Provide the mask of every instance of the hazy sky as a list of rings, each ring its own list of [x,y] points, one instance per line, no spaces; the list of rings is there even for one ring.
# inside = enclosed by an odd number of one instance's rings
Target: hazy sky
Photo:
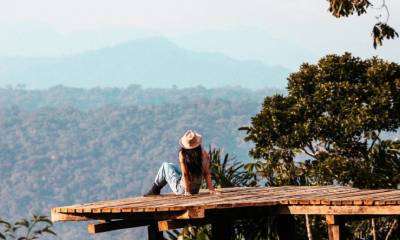
[[[0,26],[11,26],[21,24],[38,24],[49,27],[64,34],[106,29],[134,29],[151,32],[155,32],[170,37],[177,37],[204,31],[217,31],[245,27],[249,27],[261,29],[276,38],[291,42],[303,48],[325,53],[349,51],[362,56],[378,55],[382,57],[396,61],[400,61],[400,40],[386,41],[383,49],[373,50],[371,43],[371,29],[378,12],[374,11],[365,16],[346,19],[336,19],[327,12],[328,4],[326,0],[202,0],[82,0],[15,0],[11,1],[1,0],[0,15]],[[387,0],[391,13],[390,24],[400,32],[400,0]],[[378,4],[379,0],[371,1]]]
[[[2,0],[0,11],[0,23],[12,24],[20,22],[37,22],[49,25],[62,32],[113,27],[132,27],[172,34],[196,30],[207,30],[211,28],[223,28],[244,25],[256,26],[269,29],[275,33],[284,35],[289,31],[300,32],[301,28],[310,30],[309,25],[313,25],[315,30],[331,26],[336,20],[330,17],[327,11],[328,5],[327,0],[273,0],[252,0],[248,1],[240,0],[130,0],[39,0],[32,1],[28,0],[18,0],[8,1]],[[393,25],[400,25],[400,0],[387,0],[393,16],[391,20]],[[368,23],[375,21],[371,15],[359,21],[353,21],[346,27],[356,31],[360,28],[365,28],[359,23],[364,23],[369,28]],[[379,4],[379,0],[372,0]]]

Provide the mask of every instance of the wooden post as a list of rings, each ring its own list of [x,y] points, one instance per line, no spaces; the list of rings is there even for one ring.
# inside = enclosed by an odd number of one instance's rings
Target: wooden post
[[[158,223],[156,222],[148,226],[148,240],[164,240],[163,233],[163,232],[158,230]]]
[[[334,215],[326,215],[326,221],[328,229],[328,239],[331,240],[337,240],[344,239],[343,233],[344,231],[344,222],[336,216]]]
[[[233,235],[233,222],[230,220],[226,219],[222,220],[218,220],[212,223],[212,239],[221,239],[228,240],[232,239]]]
[[[310,219],[308,214],[306,214],[305,217],[305,221],[307,234],[308,240],[313,240],[313,237],[311,227]]]
[[[295,227],[295,220],[293,215],[278,215],[277,217],[276,215],[277,225],[277,232],[280,240],[294,240],[298,238],[296,238]]]
[[[340,234],[340,226],[338,225],[329,224],[328,227],[328,239],[331,240],[339,240],[341,239]]]

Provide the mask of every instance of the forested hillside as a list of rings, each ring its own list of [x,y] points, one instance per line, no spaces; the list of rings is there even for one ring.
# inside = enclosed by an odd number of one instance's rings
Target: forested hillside
[[[59,86],[48,90],[38,91],[25,90],[21,88],[11,89],[0,89],[0,197],[1,201],[0,218],[15,219],[28,216],[30,212],[49,214],[49,208],[56,206],[106,199],[129,197],[143,193],[151,184],[161,161],[177,162],[178,140],[187,128],[193,128],[204,134],[205,146],[219,147],[236,156],[242,161],[248,160],[247,153],[250,145],[243,142],[243,133],[236,130],[241,126],[246,125],[259,109],[264,96],[273,94],[277,90],[252,91],[240,88],[222,89],[206,89],[201,87],[189,89],[143,89],[138,86],[122,89],[116,88],[87,90],[67,88]],[[56,229],[61,239],[90,239],[83,224],[79,226],[75,224],[56,225]],[[119,239],[132,239],[133,233],[139,239],[140,231],[127,230],[97,235],[94,239],[110,239],[111,234],[117,234]]]
[[[7,106],[16,106],[21,109],[31,111],[44,107],[71,107],[83,110],[93,109],[109,105],[122,106],[141,106],[160,105],[168,103],[177,104],[200,101],[205,99],[212,100],[223,100],[235,102],[249,101],[262,103],[263,98],[267,95],[272,95],[276,93],[285,94],[286,90],[268,88],[257,90],[251,90],[239,87],[209,88],[205,88],[201,86],[194,88],[171,88],[167,89],[157,88],[143,88],[139,85],[131,85],[126,88],[93,88],[88,90],[77,88],[71,88],[60,85],[44,90],[27,90],[23,84],[6,88],[0,88],[0,106],[3,108]]]

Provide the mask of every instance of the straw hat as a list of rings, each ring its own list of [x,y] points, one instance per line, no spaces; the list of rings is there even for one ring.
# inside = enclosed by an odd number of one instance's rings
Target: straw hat
[[[197,147],[202,144],[202,136],[196,132],[192,130],[188,130],[181,138],[179,142],[182,147],[186,149],[193,149]]]

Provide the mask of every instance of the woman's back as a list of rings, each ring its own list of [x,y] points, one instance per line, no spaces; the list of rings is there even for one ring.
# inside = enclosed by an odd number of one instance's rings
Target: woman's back
[[[185,160],[186,165],[188,166],[190,183],[190,193],[198,193],[201,187],[203,179],[204,173],[205,168],[206,170],[207,158],[204,157],[204,154],[207,154],[200,146],[199,155],[198,157],[196,154],[187,154],[187,151],[183,150],[182,154]]]

